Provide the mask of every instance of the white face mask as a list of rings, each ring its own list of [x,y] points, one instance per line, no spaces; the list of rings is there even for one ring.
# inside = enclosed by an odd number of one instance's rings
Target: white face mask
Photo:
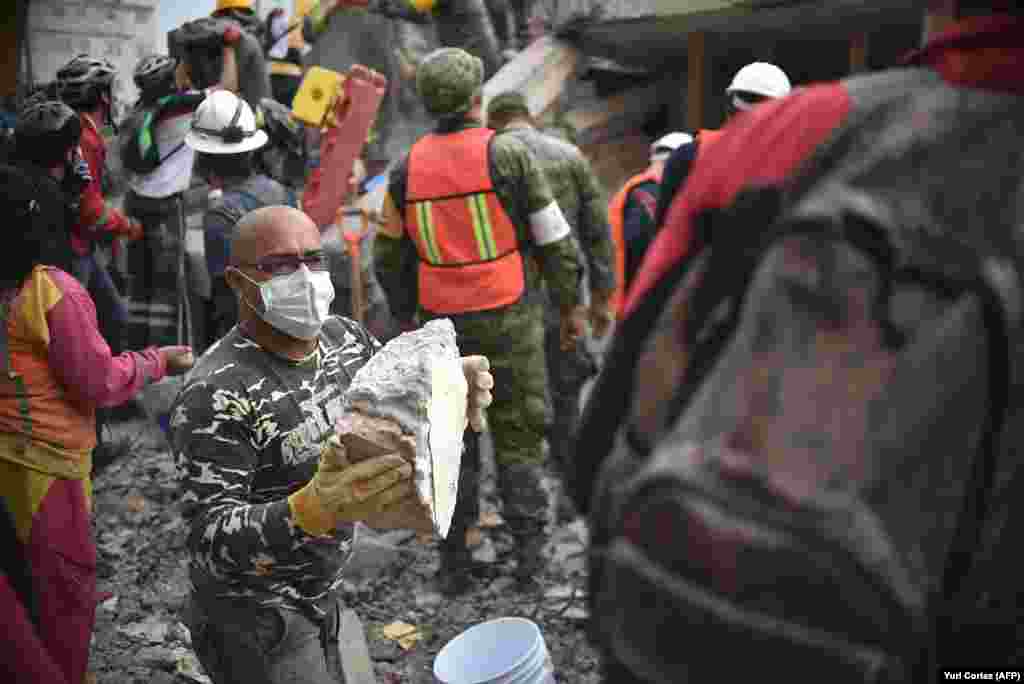
[[[329,272],[325,271],[312,272],[302,264],[295,272],[284,276],[276,276],[264,282],[256,282],[240,271],[241,275],[259,288],[263,310],[250,306],[266,322],[284,334],[302,340],[311,340],[316,338],[329,314],[329,308],[335,295]]]

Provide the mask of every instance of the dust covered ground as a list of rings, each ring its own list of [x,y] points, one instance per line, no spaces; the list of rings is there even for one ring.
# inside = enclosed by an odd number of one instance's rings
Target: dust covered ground
[[[362,621],[379,683],[432,683],[432,660],[448,640],[475,623],[502,616],[526,616],[539,624],[554,662],[558,681],[587,684],[599,682],[598,660],[585,638],[584,623],[586,616],[584,542],[586,533],[582,521],[556,527],[548,550],[553,562],[541,580],[543,593],[532,595],[518,593],[509,577],[512,566],[512,538],[505,532],[493,498],[493,487],[485,467],[482,525],[474,536],[476,559],[482,563],[475,591],[459,599],[442,598],[432,584],[439,564],[436,543],[402,531],[379,534],[364,529],[344,585],[345,599]],[[208,682],[190,649],[188,631],[178,618],[187,590],[185,527],[178,513],[174,466],[167,445],[155,422],[141,417],[119,422],[111,428],[111,438],[124,453],[95,480],[94,527],[98,547],[100,599],[90,667],[102,684]],[[417,627],[420,640],[402,645],[383,632],[396,621]]]

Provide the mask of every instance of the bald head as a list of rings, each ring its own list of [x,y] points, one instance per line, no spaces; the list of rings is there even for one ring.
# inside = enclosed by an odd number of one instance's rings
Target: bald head
[[[288,254],[303,254],[310,251],[320,249],[320,232],[314,222],[304,213],[294,208],[279,205],[262,208],[246,214],[237,224],[231,246],[232,262],[238,264],[252,264],[269,255]]]

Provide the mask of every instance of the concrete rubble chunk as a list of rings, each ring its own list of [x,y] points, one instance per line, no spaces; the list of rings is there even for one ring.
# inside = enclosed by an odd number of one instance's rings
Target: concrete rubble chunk
[[[431,528],[444,538],[447,534],[455,504],[462,450],[462,437],[467,425],[467,384],[463,371],[453,323],[447,319],[437,319],[391,340],[357,372],[345,395],[345,413],[337,427],[339,438],[346,447],[350,459],[359,460],[397,451],[414,463],[416,488],[420,510],[404,510],[365,522],[375,529],[408,528],[426,532]],[[425,531],[422,522],[424,518],[430,522]]]

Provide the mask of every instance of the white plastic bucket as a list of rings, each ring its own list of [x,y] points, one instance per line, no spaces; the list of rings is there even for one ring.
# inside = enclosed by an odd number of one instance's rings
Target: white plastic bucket
[[[434,660],[434,677],[442,684],[555,684],[553,670],[545,642],[538,626],[526,618],[500,618],[476,625],[466,630],[447,643]]]

